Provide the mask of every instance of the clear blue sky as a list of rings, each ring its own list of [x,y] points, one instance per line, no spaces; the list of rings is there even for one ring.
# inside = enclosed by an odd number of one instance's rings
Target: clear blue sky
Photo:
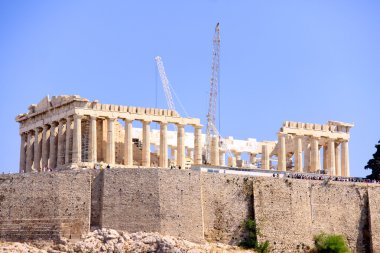
[[[380,137],[379,97],[380,91],[380,1],[321,0],[317,1],[204,1],[17,1],[0,0],[0,110],[1,120],[0,171],[17,171],[19,159],[19,145],[18,124],[14,121],[15,115],[26,112],[29,104],[36,103],[45,95],[73,94],[107,103],[152,107],[156,106],[156,94],[157,76],[154,57],[159,54],[163,59],[169,79],[189,114],[194,117],[200,117],[204,125],[207,112],[211,67],[212,38],[216,22],[221,22],[221,134],[238,138],[252,137],[261,140],[275,140],[277,132],[284,120],[319,123],[335,120],[356,123],[351,132],[350,157],[352,175],[363,176],[367,174],[362,168],[375,151],[374,145]],[[166,107],[163,91],[159,85],[157,103],[159,107]]]

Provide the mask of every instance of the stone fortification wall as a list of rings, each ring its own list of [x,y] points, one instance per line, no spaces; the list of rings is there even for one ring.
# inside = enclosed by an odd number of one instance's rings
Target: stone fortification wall
[[[255,217],[262,236],[260,239],[265,240],[269,240],[275,251],[289,250],[293,250],[297,248],[302,248],[302,245],[313,245],[313,236],[322,232],[331,233],[343,234],[347,239],[352,252],[369,252],[370,242],[369,230],[368,203],[367,185],[350,183],[281,179],[255,178],[253,185],[254,191],[254,201]]]
[[[374,187],[370,185],[368,188],[369,210],[370,224],[369,223],[370,228],[371,244],[371,252],[380,252],[380,197],[379,199],[380,193],[380,187]]]
[[[48,239],[56,239],[60,236],[71,238],[78,238],[89,231],[90,195],[90,178],[87,173],[71,173],[38,173],[18,174],[4,175],[0,176],[0,240],[7,240]]]
[[[62,236],[74,238],[86,233],[90,226],[110,228],[132,232],[158,232],[187,239],[193,241],[217,241],[232,244],[240,243],[243,232],[242,223],[246,218],[255,217],[260,231],[260,240],[269,240],[274,252],[294,252],[306,245],[313,246],[313,236],[321,232],[342,234],[347,238],[352,252],[370,252],[380,252],[380,200],[380,187],[376,185],[274,178],[250,177],[235,175],[214,174],[188,170],[152,169],[141,168],[137,169],[113,169],[101,171],[92,170],[79,172],[74,171],[57,173],[32,173],[0,176],[0,240],[48,239]]]
[[[242,223],[246,218],[253,218],[253,199],[252,178],[234,175],[229,175],[216,173],[212,174],[206,173],[201,173],[202,183],[202,198],[204,218],[204,233],[206,241],[217,241],[232,244],[236,244],[241,241],[241,238],[243,234]]]
[[[160,215],[159,202],[159,198],[158,175],[158,170],[139,169],[131,170],[113,170],[104,171],[103,177],[104,183],[102,201],[101,227],[111,228],[133,232],[141,231],[145,232],[160,231],[160,226],[159,219]]]
[[[194,241],[203,241],[202,210],[200,184],[200,173],[187,170],[168,170],[139,168],[141,169],[114,169],[104,171],[103,205],[102,212],[101,226],[107,228],[111,228],[133,232],[141,231],[148,232],[159,232],[165,234],[182,237]]]

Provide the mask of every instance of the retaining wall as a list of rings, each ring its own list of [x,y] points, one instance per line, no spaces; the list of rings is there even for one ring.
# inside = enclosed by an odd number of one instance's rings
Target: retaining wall
[[[256,221],[261,233],[260,240],[270,240],[273,251],[293,250],[298,249],[302,250],[304,246],[312,246],[314,236],[322,232],[340,234],[344,235],[347,239],[352,252],[369,252],[371,241],[369,230],[368,201],[367,184],[360,184],[341,182],[330,182],[302,180],[282,179],[255,178],[253,185],[254,191],[254,205]]]
[[[91,181],[88,173],[69,172],[71,173],[41,173],[13,174],[0,176],[0,239],[7,240],[52,239],[56,239],[62,236],[69,238],[79,238],[88,232],[90,227],[89,212],[90,214],[90,189]]]
[[[142,231],[155,232],[181,237],[195,242],[208,241],[236,244],[241,241],[244,234],[243,221],[248,218],[255,218],[260,231],[259,240],[270,240],[272,252],[296,252],[313,245],[313,236],[321,232],[343,234],[347,239],[352,252],[380,252],[380,187],[374,184],[313,181],[281,178],[248,177],[240,175],[229,175],[214,173],[201,173],[200,171],[138,168],[140,169],[113,169],[101,171],[94,170],[0,175],[0,240],[56,239],[62,236],[70,238],[78,238],[89,231],[90,226],[110,228],[132,232]]]

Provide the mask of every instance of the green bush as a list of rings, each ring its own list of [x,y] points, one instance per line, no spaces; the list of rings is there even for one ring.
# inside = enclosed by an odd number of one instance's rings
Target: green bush
[[[259,252],[261,253],[265,253],[269,252],[270,244],[269,246],[269,241],[265,241],[264,243],[259,243],[257,239],[257,235],[259,234],[259,231],[256,225],[256,224],[255,220],[251,219],[246,219],[243,224],[245,229],[246,235],[245,239],[241,242],[239,243],[239,247],[240,246],[247,249],[255,249]]]
[[[256,248],[256,250],[260,253],[265,253],[269,252],[270,246],[269,242],[267,239],[265,242],[261,243],[260,242]]]
[[[342,235],[328,234],[322,233],[314,237],[315,248],[315,252],[318,253],[348,253],[349,249],[343,236]]]

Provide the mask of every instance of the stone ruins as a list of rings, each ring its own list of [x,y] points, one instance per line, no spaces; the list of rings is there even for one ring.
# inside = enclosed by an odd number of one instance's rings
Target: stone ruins
[[[202,126],[198,118],[183,118],[175,111],[162,109],[100,104],[97,100],[91,101],[76,95],[71,96],[60,96],[46,97],[37,104],[30,105],[28,113],[21,114],[16,117],[16,121],[20,123],[21,146],[20,151],[20,172],[44,171],[49,169],[90,168],[107,165],[121,167],[157,167],[166,168],[170,166],[177,166],[183,168],[188,168],[192,165],[201,165],[206,136],[202,132]],[[278,134],[278,141],[265,141],[259,142],[252,138],[245,140],[237,140],[232,137],[220,140],[215,135],[212,140],[212,148],[210,165],[251,168],[257,169],[317,173],[323,171],[327,174],[339,176],[349,176],[349,155],[348,151],[349,131],[353,124],[331,121],[324,125],[285,121]],[[133,121],[141,121],[142,127],[132,127]],[[159,130],[151,129],[151,122],[159,124]],[[169,124],[175,125],[176,132],[167,130]],[[185,126],[192,126],[194,132],[185,132]],[[243,153],[247,154],[247,162],[242,157]],[[319,155],[323,149],[323,156]]]

